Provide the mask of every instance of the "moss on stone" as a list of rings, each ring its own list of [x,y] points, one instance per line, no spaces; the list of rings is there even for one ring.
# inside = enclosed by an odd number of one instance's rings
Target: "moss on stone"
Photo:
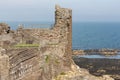
[[[18,45],[14,45],[14,47],[20,47],[18,48],[27,47],[39,47],[39,44],[16,44]]]
[[[59,64],[60,63],[58,59],[57,60],[56,58],[55,63]]]
[[[61,72],[60,75],[66,75],[66,73],[65,72]]]
[[[46,55],[45,60],[47,63],[48,63],[50,59],[50,55]]]

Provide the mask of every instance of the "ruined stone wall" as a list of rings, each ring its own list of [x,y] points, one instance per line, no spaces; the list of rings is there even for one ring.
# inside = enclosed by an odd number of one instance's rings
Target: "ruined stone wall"
[[[10,46],[10,43],[13,43],[14,41],[13,37],[14,31],[11,30],[9,25],[5,23],[0,23],[0,47],[7,48],[9,44]]]
[[[58,28],[56,29],[61,30],[60,35],[63,34],[67,34],[68,45],[69,47],[68,46],[69,53],[71,53],[72,47],[72,10],[71,9],[63,8],[59,7],[61,6],[56,5],[55,18],[55,27],[53,28]],[[63,36],[62,35],[62,37],[63,37]]]
[[[30,48],[28,48],[8,49],[6,55],[7,53],[8,57],[2,58],[0,56],[1,62],[0,63],[1,69],[0,67],[1,73],[0,80],[77,80],[81,79],[81,78],[85,80],[86,78],[90,80],[101,80],[93,76],[89,75],[89,73],[84,70],[83,72],[76,66],[72,60],[71,56],[72,54],[72,13],[71,9],[63,8],[57,5],[56,7],[55,16],[55,24],[53,28],[51,29],[45,29],[37,30],[33,29],[31,30],[27,30],[23,29],[21,33],[21,29],[18,33],[17,37],[19,40],[21,38],[22,40],[21,36],[24,37],[25,39],[30,38],[30,39],[35,38],[33,39],[37,38],[39,42],[40,45],[38,49]],[[5,65],[10,64],[10,66],[8,69]],[[105,79],[100,79],[103,80],[107,80]],[[19,39],[18,37],[20,36],[20,38]],[[86,72],[83,74],[81,73]],[[9,60],[9,61],[6,60],[10,59]],[[108,80],[113,80],[111,79],[110,79]],[[84,77],[85,75],[85,79]],[[3,60],[5,61],[2,61]],[[6,68],[3,68],[4,67]],[[60,78],[61,77],[63,78]]]
[[[30,40],[31,41],[36,44],[37,43],[38,43],[42,40],[50,40],[50,36],[51,38],[50,34],[52,34],[52,30],[49,28],[30,28],[24,29],[25,28],[21,29],[18,29],[16,33],[17,33],[16,37],[17,35],[16,39],[18,42],[19,43],[25,43]]]
[[[59,40],[63,43],[65,44],[66,48],[65,52],[66,50],[66,52],[64,56],[65,57],[70,61],[72,53],[72,10],[71,9],[63,8],[59,7],[61,6],[56,5],[55,18],[55,28],[54,26],[55,31],[57,29],[61,32],[59,33],[60,37]],[[71,64],[68,64],[69,67]]]
[[[9,57],[5,54],[5,50],[0,47],[0,80],[9,80]]]
[[[33,37],[40,40],[40,41],[44,40],[48,40],[49,42],[56,41],[54,42],[58,41],[61,42],[59,41],[66,43],[68,43],[66,47],[67,47],[66,50],[67,51],[69,51],[66,53],[72,54],[71,51],[72,53],[71,49],[72,51],[72,11],[71,9],[63,8],[62,8],[58,6],[56,6],[55,17],[55,23],[53,28],[47,28],[41,29],[43,28],[37,29],[23,29],[21,33],[20,29],[18,32],[18,35],[21,34],[23,35],[23,38],[28,38],[28,36]]]
[[[56,6],[55,17],[55,26],[51,29],[28,29],[18,30],[18,35],[20,38],[23,34],[23,37],[27,39],[29,37],[33,37],[39,40],[40,48],[39,46],[38,52],[34,51],[34,49],[18,49],[9,50],[7,51],[10,58],[10,80],[38,80],[36,79],[43,80],[50,80],[59,74],[65,71],[69,71],[71,67],[72,59],[71,61],[72,47],[72,39],[71,35],[72,27],[72,11],[69,9],[65,8],[61,8],[58,6]],[[34,54],[37,53],[39,54]]]
[[[10,28],[8,24],[4,23],[0,23],[0,35],[3,34],[11,33],[10,32]]]
[[[20,80],[27,75],[33,73],[37,69],[39,69],[35,67],[38,65],[38,61],[36,60],[37,52],[38,49],[34,48],[29,48],[31,49],[26,48],[22,48],[20,49],[9,49],[7,50],[7,54],[9,57],[9,61],[10,65],[9,74],[10,78],[9,76],[9,80]]]

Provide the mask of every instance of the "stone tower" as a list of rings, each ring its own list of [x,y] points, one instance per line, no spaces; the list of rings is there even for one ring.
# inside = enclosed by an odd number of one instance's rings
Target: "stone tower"
[[[67,59],[68,60],[70,61],[72,54],[72,10],[67,8],[62,8],[58,5],[56,5],[55,8],[56,9],[55,14],[55,28],[59,29],[57,30],[61,32],[60,33],[61,36],[59,40],[61,40],[61,42],[64,42],[66,46],[66,54],[64,55]],[[70,65],[71,64],[67,65],[70,66]],[[65,38],[67,39],[64,39]]]

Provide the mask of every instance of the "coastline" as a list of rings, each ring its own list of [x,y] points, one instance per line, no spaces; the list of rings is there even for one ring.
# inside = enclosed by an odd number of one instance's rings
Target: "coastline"
[[[110,55],[117,55],[120,51],[119,49],[90,49],[82,50],[76,49],[78,50],[73,50],[73,55],[107,55],[105,56]]]

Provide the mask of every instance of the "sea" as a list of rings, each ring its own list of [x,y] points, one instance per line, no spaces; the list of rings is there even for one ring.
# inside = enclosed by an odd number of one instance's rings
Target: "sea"
[[[75,49],[104,49],[102,48],[111,49],[120,49],[120,22],[73,22],[72,31],[72,48]],[[13,30],[17,29],[18,25],[21,24],[25,26],[25,28],[48,28],[53,26],[55,24],[51,22],[7,22]]]

